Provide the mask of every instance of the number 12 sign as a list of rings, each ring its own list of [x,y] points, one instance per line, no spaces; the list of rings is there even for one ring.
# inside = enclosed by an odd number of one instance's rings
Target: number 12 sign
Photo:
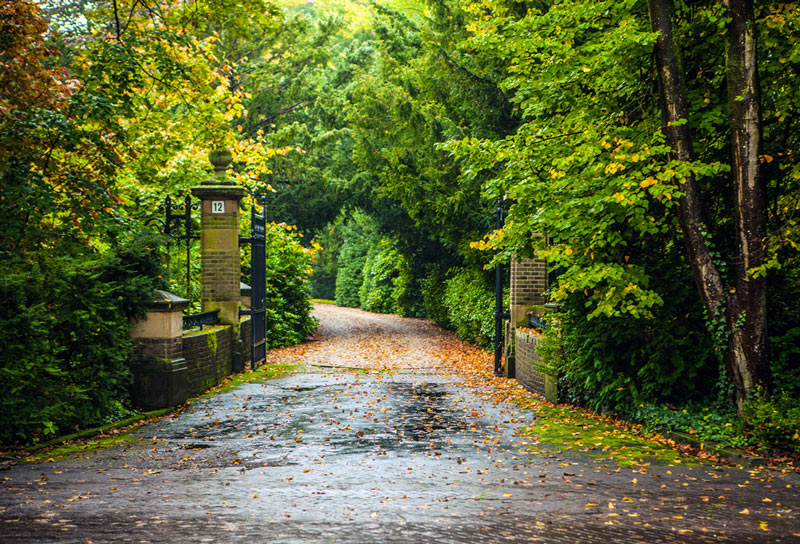
[[[214,214],[220,214],[225,213],[225,202],[223,201],[212,201],[211,204],[211,212]]]

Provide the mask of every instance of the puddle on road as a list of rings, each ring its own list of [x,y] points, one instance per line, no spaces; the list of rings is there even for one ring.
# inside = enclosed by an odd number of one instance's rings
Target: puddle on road
[[[330,374],[308,373],[279,379],[263,384],[245,384],[234,390],[203,400],[167,425],[158,424],[159,429],[145,428],[139,433],[143,436],[157,435],[181,448],[198,451],[218,449],[217,455],[255,466],[277,459],[291,459],[297,463],[307,463],[323,458],[330,460],[336,457],[359,455],[403,457],[428,453],[441,456],[449,451],[464,451],[489,432],[488,423],[471,416],[465,405],[468,401],[457,385],[444,378],[427,375],[420,381],[400,381],[393,377],[358,374]]]
[[[139,435],[166,440],[156,454],[183,461],[167,463],[200,493],[208,494],[209,499],[234,504],[254,505],[253,500],[273,516],[282,509],[293,520],[312,521],[322,516],[335,522],[376,514],[424,521],[435,511],[443,515],[475,510],[490,512],[494,506],[481,506],[480,501],[503,501],[535,483],[523,482],[529,470],[529,455],[517,452],[513,431],[518,425],[502,426],[504,406],[494,406],[473,396],[449,376],[427,374],[343,372],[314,372],[281,378],[261,384],[247,384],[199,402],[172,421],[163,421],[142,429]],[[515,411],[513,418],[529,418]]]

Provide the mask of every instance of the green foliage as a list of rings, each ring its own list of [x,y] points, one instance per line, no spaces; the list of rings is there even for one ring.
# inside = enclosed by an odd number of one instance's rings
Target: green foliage
[[[267,230],[266,253],[266,269],[267,340],[270,348],[296,344],[304,340],[316,329],[318,322],[310,314],[312,308],[311,297],[311,282],[313,250],[302,247],[302,236],[294,227],[281,224],[271,224]]]
[[[338,266],[338,256],[342,246],[341,231],[341,220],[327,225],[314,238],[313,242],[317,247],[313,262],[314,272],[312,276],[312,294],[314,298],[332,300],[335,296],[337,270]]]
[[[600,408],[629,411],[642,402],[685,401],[726,390],[719,363],[729,330],[725,324],[709,338],[684,252],[676,211],[686,177],[697,178],[709,216],[707,238],[727,289],[735,268],[734,210],[729,190],[729,126],[724,55],[708,55],[708,49],[723,50],[727,22],[723,6],[713,2],[675,3],[675,30],[686,75],[689,115],[684,121],[691,130],[697,160],[689,164],[674,162],[659,129],[660,117],[653,51],[655,36],[651,31],[646,3],[601,1],[524,4],[501,0],[472,2],[466,9],[471,36],[461,43],[479,61],[496,68],[503,88],[520,111],[523,121],[510,135],[500,138],[471,135],[444,144],[463,167],[463,176],[488,175],[483,194],[487,197],[507,196],[513,200],[505,228],[475,245],[488,249],[500,248],[500,260],[511,254],[531,255],[535,251],[560,273],[549,289],[551,298],[563,302],[563,359],[553,345],[566,399]],[[788,111],[796,112],[796,90],[785,80],[787,67],[800,61],[793,43],[800,24],[800,12],[781,4],[762,4],[756,7],[760,50],[759,71],[773,76],[762,80],[765,153],[761,160],[769,186],[769,229],[771,264],[752,273],[769,273],[770,334],[775,387],[795,387],[798,369],[793,331],[798,319],[787,302],[797,298],[797,163],[785,160],[786,150],[797,144],[800,132]]]
[[[337,305],[345,307],[359,307],[360,303],[360,289],[363,278],[363,268],[366,261],[366,252],[361,252],[364,248],[359,246],[354,242],[346,243],[343,246],[338,258],[339,264],[337,271],[335,293],[335,300]]]
[[[412,279],[407,260],[397,249],[394,243],[386,238],[382,238],[378,243],[370,248],[366,256],[362,274],[363,278],[359,291],[360,307],[368,311],[383,313],[392,313],[403,316],[409,314],[410,290]]]
[[[438,1],[429,18],[414,19],[404,12],[384,6],[376,7],[372,24],[376,34],[370,45],[375,52],[375,61],[371,68],[355,70],[349,97],[348,120],[353,136],[353,160],[362,175],[354,178],[353,189],[360,206],[372,214],[385,230],[405,240],[414,240],[416,245],[436,243],[440,258],[446,255],[463,257],[470,254],[469,241],[485,233],[492,218],[491,204],[479,195],[484,175],[460,176],[460,166],[439,144],[473,132],[493,136],[504,133],[515,123],[511,106],[497,86],[471,56],[456,46],[458,37],[464,36],[460,9]]]
[[[359,307],[361,303],[360,290],[364,276],[363,272],[369,248],[380,239],[374,220],[360,212],[355,212],[351,218],[342,225],[342,236],[343,240],[340,252],[338,256],[338,266],[336,279],[335,298],[337,305],[347,307]]]
[[[560,334],[561,353],[555,352],[560,395],[572,402],[606,410],[625,412],[642,403],[681,402],[700,397],[713,388],[717,376],[718,360],[714,353],[712,341],[703,324],[703,313],[690,288],[670,282],[675,271],[663,270],[663,283],[659,282],[660,289],[667,295],[652,317],[613,316],[586,320],[587,295],[582,292],[574,293],[564,301],[558,317],[561,327],[545,333],[545,338]],[[653,263],[653,273],[657,271],[658,265]]]
[[[771,356],[771,368],[774,390],[778,392],[782,392],[796,398],[800,395],[800,327],[794,327],[781,336],[772,337],[770,346]]]
[[[160,277],[161,265],[159,239],[146,235],[120,245],[103,255],[87,252],[76,256],[42,250],[12,259],[5,259],[0,266],[0,297],[4,302],[0,311],[0,338],[4,351],[0,373],[0,443],[36,441],[46,436],[106,422],[125,414],[126,389],[130,378],[127,362],[130,348],[129,320],[143,315],[152,297],[153,290],[164,286]]]
[[[547,327],[541,333],[541,337],[535,351],[540,356],[539,368],[540,372],[558,379],[560,373],[564,371],[567,367],[568,362],[565,357],[564,346],[564,327],[562,320],[557,311],[550,311],[545,316]]]
[[[464,268],[455,272],[453,276],[445,282],[444,304],[448,312],[448,319],[459,338],[485,348],[490,346],[494,332],[494,289],[482,271],[472,268]]]
[[[452,326],[449,318],[448,309],[445,303],[446,281],[446,274],[442,268],[434,265],[429,267],[425,276],[420,282],[420,289],[424,307],[425,316],[441,327],[448,328]]]
[[[745,403],[741,416],[744,432],[763,449],[778,448],[784,448],[800,454],[800,408],[795,397],[790,397],[786,392],[770,397],[762,387]]]
[[[768,281],[769,294],[768,303],[770,343],[770,356],[773,392],[777,394],[784,392],[794,398],[800,398],[800,307],[797,303],[797,287],[800,283],[800,267],[791,266],[787,259],[782,269],[771,272]],[[784,256],[791,257],[784,250]]]
[[[800,454],[800,410],[795,399],[784,393],[770,397],[764,391],[762,387],[745,403],[740,417],[732,404],[712,404],[697,402],[685,403],[679,408],[661,404],[643,404],[632,410],[630,414],[634,420],[642,422],[647,430],[659,432],[668,431],[676,431],[690,434],[705,442],[727,447],[750,448],[760,450],[790,451]]]
[[[661,404],[643,404],[632,410],[631,415],[634,420],[642,422],[646,430],[653,432],[675,431],[690,434],[705,442],[724,447],[747,447],[752,445],[752,440],[742,433],[742,426],[734,406],[730,404],[710,404],[699,402],[691,402],[682,405],[678,408]]]
[[[81,82],[59,64],[62,59],[51,43],[46,21],[37,2],[4,2],[0,7],[0,17],[4,22],[3,36],[0,40],[0,56],[3,60],[0,78],[0,178],[2,193],[0,200],[0,253],[36,250],[41,247],[51,247],[66,239],[82,245],[109,225],[114,201],[113,180],[116,153],[113,147],[115,140],[110,111],[104,107],[104,97],[82,88]]]

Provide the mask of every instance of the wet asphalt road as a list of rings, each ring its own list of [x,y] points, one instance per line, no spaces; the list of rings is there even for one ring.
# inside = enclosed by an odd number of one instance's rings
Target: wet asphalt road
[[[611,463],[559,452],[555,445],[547,453],[531,455],[517,429],[532,423],[533,413],[475,396],[453,376],[419,369],[371,372],[309,366],[293,375],[266,383],[250,384],[194,403],[189,411],[138,429],[136,440],[119,447],[56,462],[6,467],[0,474],[0,542],[139,542],[378,543],[423,542],[452,543],[551,542],[800,542],[799,477],[772,472],[752,472],[724,467],[618,467]],[[402,335],[402,324],[389,326],[381,333]]]

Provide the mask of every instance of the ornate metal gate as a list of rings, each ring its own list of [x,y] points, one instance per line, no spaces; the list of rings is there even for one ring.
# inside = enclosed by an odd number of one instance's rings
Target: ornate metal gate
[[[241,313],[251,316],[251,368],[256,368],[265,362],[266,356],[266,242],[266,232],[265,201],[263,196],[254,196],[251,208],[251,238],[241,240],[242,242],[251,244],[251,309]],[[257,207],[258,202],[262,207],[262,211],[258,214]]]

